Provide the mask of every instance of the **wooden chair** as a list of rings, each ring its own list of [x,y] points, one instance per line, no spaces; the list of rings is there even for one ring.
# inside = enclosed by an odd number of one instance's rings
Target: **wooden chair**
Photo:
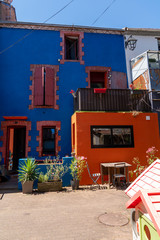
[[[113,182],[113,185],[117,187],[118,186],[122,186],[126,185],[126,167],[125,163],[121,162],[122,163],[116,163],[114,166]]]

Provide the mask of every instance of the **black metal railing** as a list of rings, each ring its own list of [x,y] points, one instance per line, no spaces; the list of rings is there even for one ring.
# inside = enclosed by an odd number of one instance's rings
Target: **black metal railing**
[[[94,89],[90,88],[79,88],[76,92],[74,100],[74,111],[135,111],[150,112],[151,110],[151,104],[149,99],[149,95],[147,90],[140,90],[118,89],[107,89],[105,93],[94,93]]]

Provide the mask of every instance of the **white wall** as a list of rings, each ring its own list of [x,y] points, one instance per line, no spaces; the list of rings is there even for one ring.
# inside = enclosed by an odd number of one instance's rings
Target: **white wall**
[[[156,38],[152,36],[142,36],[132,35],[133,38],[137,39],[136,48],[132,51],[127,48],[125,48],[126,60],[127,71],[128,79],[128,87],[132,81],[131,74],[131,70],[130,61],[131,59],[136,57],[144,52],[148,51],[146,50],[151,50],[158,51],[158,42]],[[126,40],[128,39],[130,35],[126,35]]]

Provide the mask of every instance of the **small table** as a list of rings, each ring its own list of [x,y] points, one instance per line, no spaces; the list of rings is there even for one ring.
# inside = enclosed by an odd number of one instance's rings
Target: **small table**
[[[104,184],[103,173],[103,168],[107,168],[108,170],[108,177],[109,189],[110,187],[111,180],[110,177],[111,179],[110,172],[111,168],[112,168],[114,169],[116,164],[118,164],[119,169],[120,168],[124,167],[124,163],[125,164],[127,179],[127,183],[129,183],[129,174],[128,167],[132,166],[131,164],[124,162],[111,162],[109,163],[101,163],[100,166],[101,172],[101,176],[102,184]],[[122,165],[120,164],[122,163]]]

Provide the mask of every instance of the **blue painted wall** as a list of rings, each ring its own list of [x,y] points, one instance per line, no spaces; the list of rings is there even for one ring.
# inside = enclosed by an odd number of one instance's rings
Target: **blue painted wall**
[[[86,79],[87,75],[85,72],[85,66],[98,66],[111,67],[113,71],[118,71],[126,73],[126,69],[124,45],[124,40],[122,35],[103,34],[95,33],[84,33],[84,37],[83,41],[84,45],[83,49],[84,53],[83,59],[85,63],[84,65],[80,65],[80,63],[68,62],[61,64],[57,60],[62,58],[60,54],[61,49],[60,44],[61,40],[59,31],[36,30],[32,32],[26,29],[22,29],[0,28],[0,52],[24,36],[28,33],[32,33],[30,35],[0,55],[0,71],[1,75],[0,88],[0,121],[4,121],[3,116],[27,116],[32,123],[30,135],[31,139],[29,146],[31,146],[31,151],[28,155],[39,159],[36,149],[39,143],[35,140],[38,133],[36,129],[36,121],[61,121],[61,130],[58,134],[62,137],[60,143],[61,149],[60,156],[70,155],[71,149],[71,116],[73,113],[73,96],[69,93],[71,89],[76,90],[87,86]],[[59,65],[59,70],[58,74],[59,78],[59,92],[58,90],[59,99],[57,103],[59,106],[59,110],[39,108],[29,110],[28,106],[30,105],[29,95],[31,94],[29,87],[31,84],[30,78],[31,74],[30,69],[30,64],[40,64]],[[2,146],[2,142],[0,140],[0,147]],[[0,137],[3,133],[0,130]]]

